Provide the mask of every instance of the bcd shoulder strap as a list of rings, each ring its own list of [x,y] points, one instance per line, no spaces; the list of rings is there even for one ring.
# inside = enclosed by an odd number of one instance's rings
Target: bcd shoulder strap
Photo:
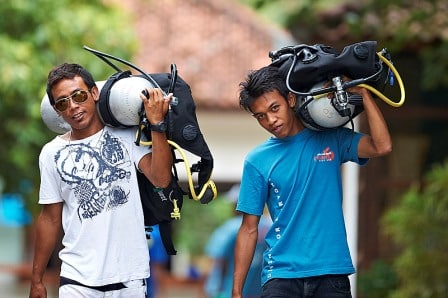
[[[137,171],[137,176],[144,216],[145,226],[149,226],[159,225],[161,237],[166,250],[169,255],[175,255],[176,253],[171,236],[171,221],[180,216],[180,211],[182,207],[184,192],[178,184],[177,177],[173,176],[172,180],[169,186],[165,188],[157,188],[149,181],[143,173]]]

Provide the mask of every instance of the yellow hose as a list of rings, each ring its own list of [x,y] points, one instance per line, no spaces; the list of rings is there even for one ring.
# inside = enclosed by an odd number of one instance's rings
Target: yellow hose
[[[396,107],[400,107],[404,104],[405,98],[405,90],[401,77],[396,69],[390,61],[386,58],[379,52],[378,54],[377,52],[378,57],[391,69],[394,74],[399,85],[400,90],[401,94],[401,98],[399,102],[395,102],[391,100],[379,91],[373,87],[369,85],[365,84],[360,84],[358,85],[367,89],[376,95],[385,102],[391,106]]]
[[[201,190],[199,194],[196,194],[193,183],[193,178],[191,172],[189,163],[185,153],[180,146],[176,143],[170,140],[168,140],[168,144],[169,144],[175,148],[181,155],[183,159],[185,166],[190,193],[193,200],[198,201],[202,198],[207,190],[208,186],[209,187],[213,193],[213,199],[215,199],[217,195],[217,188],[215,184],[212,180],[208,180],[204,185]],[[150,146],[152,145],[152,141],[140,141],[140,144],[144,146]]]

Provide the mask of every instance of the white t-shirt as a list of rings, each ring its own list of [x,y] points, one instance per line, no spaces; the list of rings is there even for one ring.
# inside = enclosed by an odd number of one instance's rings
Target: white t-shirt
[[[62,221],[64,236],[62,241],[63,247],[59,254],[62,261],[61,275],[87,285],[97,286],[149,277],[149,260],[147,243],[144,228],[144,221],[135,169],[140,159],[151,150],[147,147],[134,145],[135,129],[117,129],[106,127],[102,130],[84,140],[68,141],[58,136],[44,146],[39,157],[39,163],[41,174],[41,181],[39,199],[39,204],[49,204],[63,202]]]

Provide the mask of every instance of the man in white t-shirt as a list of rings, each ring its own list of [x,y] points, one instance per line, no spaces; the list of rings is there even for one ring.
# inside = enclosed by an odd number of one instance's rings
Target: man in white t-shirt
[[[135,145],[135,129],[118,129],[104,126],[96,109],[99,98],[99,91],[91,74],[80,65],[64,63],[51,70],[48,76],[47,92],[51,105],[72,129],[65,134],[57,136],[43,147],[39,159],[41,178],[39,200],[42,210],[37,220],[36,242],[30,293],[30,297],[46,297],[47,293],[43,278],[50,256],[55,248],[60,234],[63,230],[62,249],[59,254],[61,265],[59,297],[145,297],[146,289],[145,280],[149,275],[149,259],[144,227],[144,220],[136,174],[136,167],[157,187],[166,188],[171,180],[172,155],[163,129],[151,130],[152,148]],[[141,96],[147,118],[152,126],[162,123],[167,112],[171,95],[164,97],[160,89],[146,89],[149,97]]]

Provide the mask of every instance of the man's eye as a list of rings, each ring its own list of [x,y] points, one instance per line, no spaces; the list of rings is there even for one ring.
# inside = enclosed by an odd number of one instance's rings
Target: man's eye
[[[271,111],[276,112],[279,110],[280,106],[278,105],[274,105],[273,107],[272,105]]]
[[[258,114],[254,115],[257,120],[262,120],[264,118],[264,114]]]

